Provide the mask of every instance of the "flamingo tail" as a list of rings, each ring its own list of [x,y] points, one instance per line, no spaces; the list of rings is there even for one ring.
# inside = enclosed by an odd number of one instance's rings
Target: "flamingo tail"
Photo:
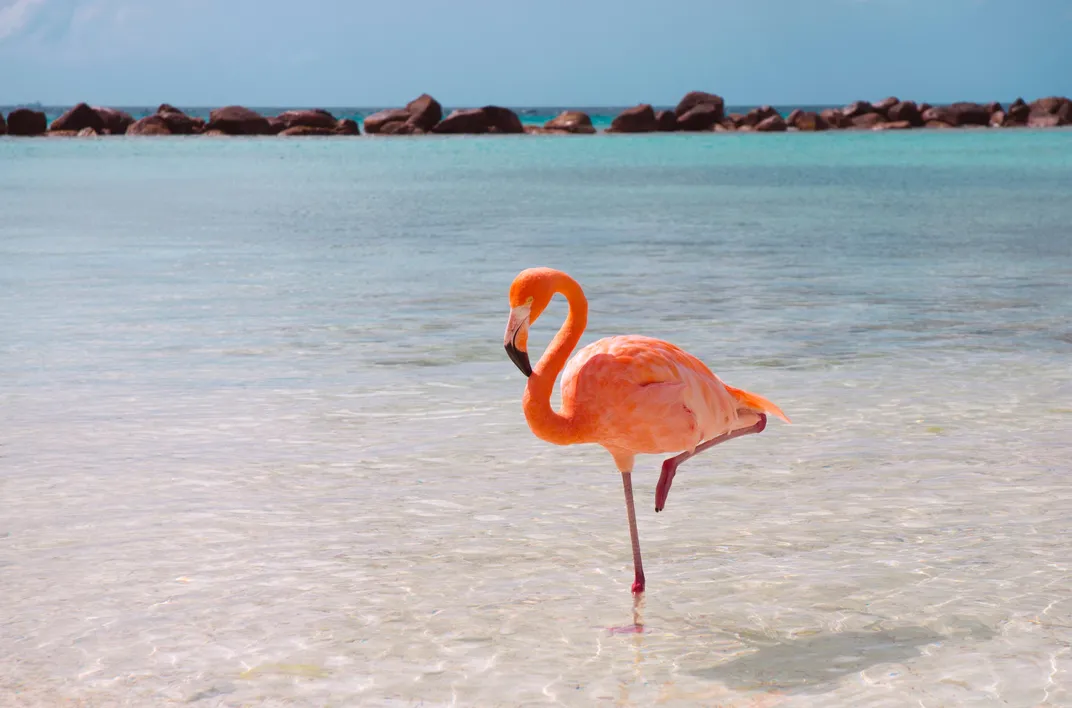
[[[737,402],[750,409],[772,415],[782,420],[787,423],[791,423],[790,419],[785,415],[779,407],[767,399],[759,395],[724,384],[726,388]]]

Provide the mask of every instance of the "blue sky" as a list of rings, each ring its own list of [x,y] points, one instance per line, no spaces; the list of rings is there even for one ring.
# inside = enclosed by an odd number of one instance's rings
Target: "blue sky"
[[[995,100],[1072,93],[1072,0],[566,0],[166,0],[0,0],[0,104],[23,102],[137,105],[167,102],[182,105],[397,105],[427,90],[448,105],[583,105],[670,104],[692,88],[718,92],[731,104],[836,103],[894,95],[928,101]]]

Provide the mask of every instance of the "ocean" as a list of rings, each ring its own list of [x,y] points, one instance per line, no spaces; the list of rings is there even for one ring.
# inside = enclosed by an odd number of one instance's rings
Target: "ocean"
[[[532,706],[1070,706],[1072,695],[1072,130],[416,138],[0,140],[0,698],[3,706]],[[601,447],[552,447],[531,435],[520,409],[525,380],[502,351],[509,283],[524,267],[560,267],[582,283],[591,305],[585,343],[627,332],[666,338],[699,356],[728,383],[768,396],[794,420],[718,447],[681,465],[664,512],[652,508],[661,457],[640,456],[633,479],[649,589],[634,608],[629,538],[619,473]],[[534,362],[567,312],[559,298],[531,331]],[[643,632],[610,631],[637,621]]]

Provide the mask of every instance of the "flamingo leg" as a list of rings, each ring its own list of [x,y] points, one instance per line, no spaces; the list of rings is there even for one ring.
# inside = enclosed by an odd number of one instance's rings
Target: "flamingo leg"
[[[714,438],[699,445],[691,452],[682,453],[663,462],[660,477],[657,485],[655,511],[660,512],[665,507],[666,499],[676,472],[677,467],[683,462],[698,454],[726,441],[749,434],[756,434],[762,432],[766,426],[767,418],[765,414],[758,414],[759,420],[751,426],[732,431]]]
[[[629,523],[633,555],[635,575],[635,580],[632,586],[632,594],[637,595],[644,592],[645,585],[645,578],[643,570],[632,488],[631,479],[631,472],[622,472],[622,476]]]

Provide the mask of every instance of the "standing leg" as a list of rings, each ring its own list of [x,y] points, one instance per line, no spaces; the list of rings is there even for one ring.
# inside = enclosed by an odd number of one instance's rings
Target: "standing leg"
[[[719,444],[744,435],[760,433],[765,429],[767,418],[765,414],[759,413],[757,422],[751,426],[739,429],[714,438],[697,446],[692,452],[685,452],[664,461],[661,470],[661,474],[657,485],[655,511],[659,512],[665,507],[666,499],[678,466],[686,460]]]
[[[631,479],[631,472],[621,472],[622,476],[631,536],[635,575],[635,580],[632,586],[632,594],[637,595],[644,592],[645,585],[645,578],[643,570],[632,488]]]

